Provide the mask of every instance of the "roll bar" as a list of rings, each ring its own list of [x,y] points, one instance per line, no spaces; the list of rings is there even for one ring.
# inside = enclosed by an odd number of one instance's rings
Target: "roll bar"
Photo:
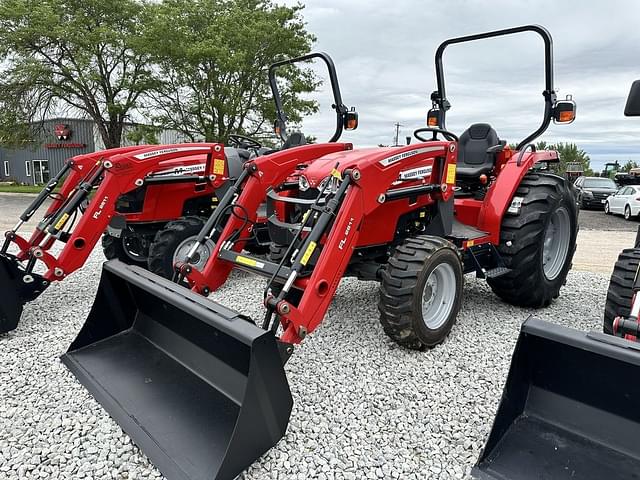
[[[554,116],[554,108],[557,98],[553,82],[553,43],[551,35],[547,29],[539,25],[525,25],[523,26],[487,32],[449,39],[440,44],[435,55],[435,65],[437,85],[437,91],[432,93],[431,98],[433,105],[439,109],[439,124],[441,128],[445,128],[445,113],[451,106],[446,97],[445,82],[442,58],[444,51],[449,45],[463,43],[483,39],[527,32],[537,33],[543,40],[545,53],[544,57],[545,71],[545,89],[542,93],[544,97],[545,107],[543,120],[539,128],[529,135],[518,144],[518,150],[522,146],[526,145],[545,132]]]
[[[332,59],[327,53],[321,52],[313,52],[305,55],[276,62],[270,65],[268,73],[269,77],[269,82],[272,92],[276,108],[276,124],[279,129],[279,135],[284,142],[287,138],[286,131],[286,123],[288,119],[283,107],[282,101],[276,79],[276,70],[280,67],[306,61],[316,58],[321,59],[327,66],[333,94],[334,103],[332,107],[336,112],[336,128],[334,133],[329,142],[336,142],[340,137],[345,127],[347,127],[347,121],[350,114],[355,115],[357,125],[357,115],[354,108],[350,109],[343,104],[335,66]]]

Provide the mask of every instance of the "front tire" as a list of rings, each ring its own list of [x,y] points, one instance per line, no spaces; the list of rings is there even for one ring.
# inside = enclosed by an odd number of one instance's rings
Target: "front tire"
[[[633,293],[633,285],[637,270],[640,263],[640,249],[636,248],[629,248],[622,251],[619,255],[613,270],[608,288],[605,306],[603,325],[603,332],[609,334],[613,335],[613,321],[617,316],[628,317],[630,313]]]
[[[610,209],[609,202],[606,202],[604,206],[604,213],[608,215],[612,214],[611,213]]]
[[[204,225],[204,220],[196,216],[187,216],[168,222],[163,229],[157,232],[149,249],[148,270],[170,280],[174,276],[174,262],[185,256],[195,240],[196,235],[200,232]],[[213,249],[213,242],[208,242],[201,247],[192,263],[199,269],[203,267]]]
[[[538,308],[547,306],[557,297],[571,267],[576,245],[578,212],[568,182],[564,179],[553,174],[531,172],[524,177],[514,196],[523,198],[520,214],[514,215],[505,214],[501,228],[501,239],[498,250],[510,272],[499,277],[487,280],[494,293],[508,303],[518,306]]]
[[[461,304],[463,281],[462,265],[456,247],[444,239],[428,236],[419,236],[407,239],[395,250],[382,274],[379,302],[380,321],[386,334],[399,344],[410,349],[421,350],[435,346],[443,342],[451,330],[456,320]]]
[[[139,245],[138,249],[143,251],[132,250],[132,242],[136,240],[140,243],[144,241],[141,238],[135,239],[135,232],[126,234],[124,230],[120,238],[104,233],[101,240],[104,255],[108,260],[117,259],[129,265],[133,265],[147,267],[147,252],[144,251],[144,246]]]

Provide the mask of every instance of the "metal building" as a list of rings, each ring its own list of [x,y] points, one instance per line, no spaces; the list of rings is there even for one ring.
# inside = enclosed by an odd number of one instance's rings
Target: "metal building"
[[[36,128],[38,141],[22,148],[8,148],[0,147],[0,182],[15,182],[32,185],[45,183],[49,178],[60,170],[65,160],[76,155],[93,152],[104,148],[104,144],[93,120],[73,118],[54,118],[46,120]],[[159,131],[158,139],[161,144],[172,143],[179,143],[188,141],[183,135],[173,130]],[[131,124],[126,126],[123,135],[123,145],[127,145],[126,136],[126,130],[135,127]]]

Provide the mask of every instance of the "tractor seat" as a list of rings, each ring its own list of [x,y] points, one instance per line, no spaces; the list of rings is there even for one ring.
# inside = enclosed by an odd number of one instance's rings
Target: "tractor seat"
[[[307,143],[306,138],[303,133],[295,131],[291,133],[287,138],[283,144],[281,150],[283,150],[299,146],[306,145]]]
[[[495,160],[495,154],[488,154],[487,149],[499,144],[499,140],[498,135],[490,125],[485,123],[478,123],[471,126],[459,137],[457,165],[457,177],[464,180],[477,179],[480,175],[489,173],[493,169]]]
[[[242,172],[243,164],[251,158],[252,154],[248,150],[239,148],[231,147],[225,147],[224,150],[227,162],[227,166],[230,178],[237,178],[240,174]]]

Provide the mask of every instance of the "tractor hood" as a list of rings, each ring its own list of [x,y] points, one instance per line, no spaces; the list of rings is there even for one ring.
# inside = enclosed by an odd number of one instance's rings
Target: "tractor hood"
[[[324,180],[330,176],[335,168],[341,172],[350,168],[361,168],[365,165],[377,164],[381,172],[391,165],[403,161],[410,163],[411,159],[415,155],[439,151],[446,152],[447,142],[430,142],[426,144],[419,144],[401,147],[388,147],[384,148],[376,147],[333,153],[317,159],[300,173],[308,183],[308,188],[317,188]],[[426,166],[433,162],[433,159],[425,159]]]

